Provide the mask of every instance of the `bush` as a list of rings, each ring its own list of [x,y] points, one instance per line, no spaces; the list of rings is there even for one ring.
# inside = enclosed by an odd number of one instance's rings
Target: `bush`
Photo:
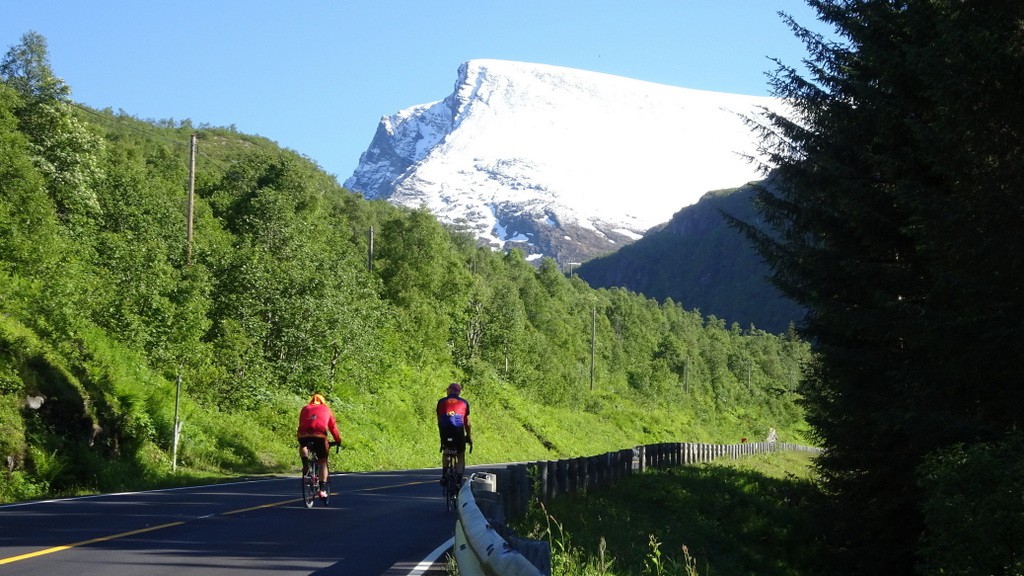
[[[26,449],[24,421],[21,416],[21,398],[13,394],[0,394],[0,456],[3,460],[4,466],[18,465],[24,458]]]
[[[1024,575],[1024,435],[1017,433],[1000,442],[967,445],[959,444],[931,455],[921,467],[919,484],[924,493],[923,509],[926,529],[918,550],[920,573],[948,576],[981,574],[994,575]]]
[[[3,470],[0,474],[0,502],[10,502],[39,499],[46,495],[47,491],[47,486],[31,480],[28,475],[22,471],[12,471]]]

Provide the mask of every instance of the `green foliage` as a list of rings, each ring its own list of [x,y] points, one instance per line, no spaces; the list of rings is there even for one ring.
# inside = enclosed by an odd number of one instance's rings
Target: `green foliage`
[[[10,458],[9,468],[20,459],[24,459],[28,448],[25,435],[25,424],[20,414],[24,400],[18,395],[6,392],[0,395],[0,453]],[[9,375],[3,374],[8,386],[11,381]]]
[[[921,466],[919,482],[924,493],[924,519],[926,527],[919,552],[922,566],[920,574],[950,575],[990,574],[1007,576],[1024,573],[1024,439],[1019,432],[999,442],[952,446],[929,456]]]
[[[11,46],[0,63],[0,78],[27,100],[39,99],[44,100],[53,100],[65,98],[70,94],[70,88],[59,78],[55,76],[50,66],[46,38],[37,32],[29,31],[22,35],[19,44]]]

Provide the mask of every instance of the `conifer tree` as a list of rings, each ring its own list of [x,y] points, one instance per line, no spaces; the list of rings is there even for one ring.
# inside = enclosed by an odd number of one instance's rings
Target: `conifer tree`
[[[1024,217],[1024,118],[1019,101],[1024,89],[1024,4],[1017,2],[971,3],[948,0],[809,0],[823,21],[834,26],[840,40],[831,42],[787,19],[809,50],[809,78],[782,63],[773,77],[774,93],[794,105],[795,116],[775,116],[759,129],[775,170],[758,195],[761,213],[778,234],[776,238],[741,224],[772,268],[771,280],[791,298],[809,309],[801,330],[815,345],[820,359],[805,384],[808,417],[826,451],[819,463],[825,485],[839,511],[831,543],[850,554],[843,562],[855,573],[908,574],[914,570],[916,545],[924,529],[915,477],[922,459],[935,450],[952,444],[991,441],[1020,426],[1022,408],[1018,384],[1022,369],[1024,257],[1020,223]]]

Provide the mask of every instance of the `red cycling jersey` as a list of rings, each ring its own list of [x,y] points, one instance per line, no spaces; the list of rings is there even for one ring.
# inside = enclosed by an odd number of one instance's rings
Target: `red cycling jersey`
[[[457,396],[448,396],[439,400],[437,404],[437,413],[439,426],[447,426],[459,428],[465,427],[468,431],[469,425],[470,406],[467,401]]]
[[[297,438],[310,437],[319,437],[326,438],[329,431],[333,436],[336,442],[341,442],[341,436],[334,415],[328,406],[324,404],[308,404],[300,410],[299,421],[297,433]]]

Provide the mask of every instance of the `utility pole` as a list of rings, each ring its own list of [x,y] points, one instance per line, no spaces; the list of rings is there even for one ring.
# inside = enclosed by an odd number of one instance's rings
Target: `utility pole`
[[[195,180],[195,160],[197,144],[197,136],[194,132],[190,138],[190,149],[189,172],[187,208],[186,239],[186,266],[191,266],[191,258],[193,238],[194,204]],[[176,472],[177,458],[177,451],[180,437],[181,423],[179,418],[180,398],[183,366],[180,364],[176,380],[172,451],[172,472]]]
[[[372,225],[369,229],[368,240],[368,272],[372,272],[373,268],[374,237],[374,230]]]
[[[189,177],[189,183],[187,209],[187,233],[186,264],[191,265],[191,257],[193,237],[194,201],[195,175],[195,159],[197,144],[197,135],[193,133],[190,139],[190,154]]]
[[[180,364],[176,382],[176,388],[174,414],[172,451],[172,472],[176,472],[177,456],[177,450],[179,441],[181,424],[179,417],[180,394],[182,379],[181,372],[182,368]]]
[[[590,381],[590,389],[592,392],[594,388],[594,384],[596,341],[596,304],[592,309],[592,320],[591,343]]]

